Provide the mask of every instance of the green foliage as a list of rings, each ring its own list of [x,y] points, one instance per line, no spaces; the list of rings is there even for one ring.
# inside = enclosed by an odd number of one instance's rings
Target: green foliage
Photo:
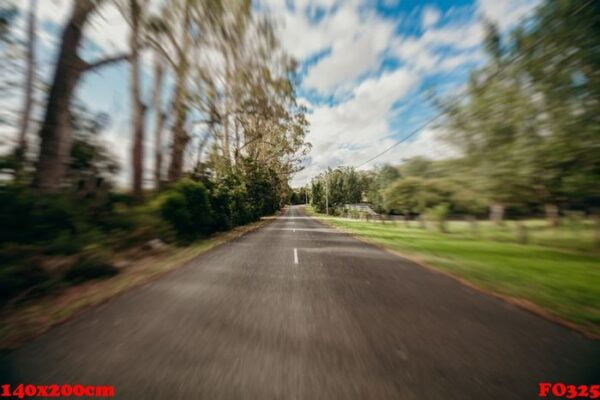
[[[255,214],[252,204],[248,201],[248,195],[241,176],[232,173],[219,182],[212,185],[210,198],[211,208],[214,215],[212,230],[217,231],[225,230],[253,221]]]
[[[364,179],[351,167],[340,167],[326,172],[313,179],[311,183],[311,203],[319,212],[323,212],[326,207],[326,199],[330,208],[330,212],[334,212],[334,210],[342,207],[346,204],[352,204],[361,202],[366,187]]]
[[[282,182],[274,170],[260,165],[250,160],[244,160],[244,169],[231,171],[226,175],[217,180],[204,176],[198,177],[202,182],[186,179],[181,180],[168,191],[164,198],[160,207],[160,212],[163,218],[170,223],[176,232],[179,239],[189,240],[215,232],[229,229],[258,219],[263,216],[272,214],[288,201],[280,196]]]
[[[305,187],[300,187],[302,188],[294,189],[292,192],[289,201],[289,203],[294,205],[301,204],[305,204],[307,201],[309,194],[309,188]]]
[[[444,221],[447,217],[449,213],[449,208],[448,204],[442,203],[431,208],[426,211],[426,216],[430,219],[437,221]]]
[[[29,243],[34,243],[46,241],[53,239],[62,232],[76,233],[82,224],[81,204],[76,204],[75,200],[68,195],[62,194],[43,196],[38,196],[29,189],[14,185],[2,185],[0,189],[0,242]]]
[[[449,190],[443,181],[429,180],[413,177],[403,179],[399,179],[387,188],[384,192],[384,203],[388,212],[403,213],[421,213],[428,208],[433,207],[442,202],[447,200],[449,196]]]
[[[72,284],[74,284],[93,279],[109,277],[118,274],[118,269],[109,261],[109,256],[106,252],[98,251],[90,251],[79,256],[77,261],[65,272],[64,280]]]
[[[431,208],[426,210],[425,214],[428,219],[436,221],[439,229],[442,232],[446,232],[446,227],[445,223],[449,213],[449,208],[448,204],[444,203],[440,203]]]
[[[462,152],[471,169],[478,172],[474,179],[490,201],[518,208],[547,204],[590,211],[600,200],[600,186],[594,183],[600,181],[600,126],[597,120],[600,95],[600,81],[599,77],[600,59],[598,50],[600,14],[593,2],[585,4],[575,0],[545,0],[532,20],[513,31],[509,41],[503,44],[495,27],[489,25],[486,45],[490,58],[487,65],[474,73],[469,83],[466,96],[459,101],[453,99],[441,104],[446,116],[447,140]]]
[[[287,182],[283,182],[274,168],[260,164],[254,160],[248,158],[243,160],[242,170],[243,178],[245,183],[247,196],[247,201],[250,207],[252,220],[255,220],[265,215],[270,215],[277,211],[287,202],[287,198],[284,194],[284,186],[287,190]]]
[[[0,258],[2,264],[0,267],[0,304],[1,304],[16,296],[22,292],[40,285],[46,282],[50,282],[52,277],[37,264],[26,260],[8,260]]]
[[[26,293],[27,297],[58,286],[63,278],[78,281],[88,276],[98,276],[111,273],[106,265],[92,266],[85,260],[65,277],[50,275],[39,266],[36,257],[41,259],[80,253],[90,246],[108,251],[134,245],[155,238],[169,239],[169,228],[159,217],[158,211],[149,207],[141,207],[133,208],[122,202],[121,196],[83,196],[80,192],[66,191],[50,195],[40,196],[32,189],[15,184],[0,185],[0,285],[3,293],[0,297],[4,300]]]
[[[399,167],[400,170],[403,177],[433,178],[436,175],[435,170],[435,162],[425,157],[420,156],[405,160]]]
[[[210,195],[204,184],[187,179],[183,179],[176,184],[165,198],[160,210],[162,217],[171,224],[179,238],[185,240],[190,240],[209,233],[214,220],[210,202]]]

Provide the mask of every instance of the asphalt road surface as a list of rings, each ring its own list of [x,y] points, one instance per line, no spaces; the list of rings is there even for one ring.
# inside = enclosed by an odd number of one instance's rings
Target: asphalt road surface
[[[281,217],[256,231],[206,253],[189,264],[148,285],[128,291],[101,306],[88,311],[0,359],[2,381],[40,384],[61,383],[100,385],[113,385],[118,399],[536,399],[538,382],[598,383],[599,344],[576,333],[340,233],[306,216],[300,207],[291,207]]]

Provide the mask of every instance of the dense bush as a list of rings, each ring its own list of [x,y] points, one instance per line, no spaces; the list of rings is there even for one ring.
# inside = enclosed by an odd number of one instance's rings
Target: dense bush
[[[52,277],[37,264],[28,260],[12,260],[8,262],[3,260],[0,269],[0,304],[16,296],[23,291],[37,287],[45,283],[52,281]]]
[[[281,181],[273,170],[266,168],[259,168],[253,161],[244,160],[243,169],[231,171],[225,176],[218,179],[201,176],[195,177],[196,181],[188,178],[180,181],[169,190],[162,201],[160,208],[160,215],[172,226],[179,240],[188,241],[211,233],[225,230],[254,221],[265,215],[271,215],[280,208],[284,200],[279,196]]]
[[[129,196],[113,192],[107,187],[96,187],[90,192],[84,178],[88,173],[72,174],[74,182],[84,182],[83,186],[75,183],[59,193],[41,196],[28,185],[14,183],[0,185],[0,281],[1,301],[42,290],[102,277],[112,276],[119,271],[109,262],[112,253],[158,238],[167,242],[175,240],[187,242],[214,232],[226,230],[255,220],[278,209],[284,200],[280,193],[284,184],[273,170],[258,166],[254,161],[245,160],[243,166],[217,178],[211,174],[179,181],[167,190],[148,198],[143,202],[135,201]],[[42,265],[57,259],[71,260],[59,271],[50,273]],[[78,165],[82,172],[88,167],[84,161],[90,157],[82,157]],[[30,262],[31,255],[41,257],[41,263]]]
[[[67,274],[51,274],[42,267],[40,261],[81,253],[92,247],[107,254],[119,249],[142,243],[157,237],[168,241],[171,235],[169,226],[160,216],[159,209],[155,205],[131,206],[128,200],[108,192],[103,198],[82,196],[80,192],[67,190],[54,194],[41,196],[32,189],[23,185],[5,184],[0,187],[0,303],[24,293],[30,295],[61,286],[62,281],[78,282],[87,279],[117,273],[108,264],[99,262],[97,256],[79,260]]]
[[[28,189],[14,185],[0,186],[0,242],[29,243],[48,240],[57,236],[61,232],[75,232],[81,223],[78,213],[78,207],[67,196],[59,195],[37,196]]]
[[[85,252],[79,256],[77,260],[64,274],[64,280],[73,284],[88,280],[112,276],[118,273],[118,269],[110,262],[109,254],[105,252],[96,250],[89,252]]]
[[[163,203],[160,210],[162,217],[172,225],[178,237],[184,240],[191,240],[199,236],[210,233],[214,219],[214,215],[211,208],[209,192],[203,183],[193,181],[189,179],[185,179],[178,182],[170,191]]]
[[[442,203],[436,205],[430,209],[426,210],[425,214],[427,218],[436,222],[439,230],[442,232],[446,232],[446,220],[449,212],[449,208],[448,204]]]
[[[235,174],[231,174],[219,182],[211,184],[211,191],[210,200],[214,218],[212,229],[214,231],[219,231],[229,229],[233,227],[247,223],[253,220],[253,212],[252,205],[249,203],[246,188],[240,176]]]

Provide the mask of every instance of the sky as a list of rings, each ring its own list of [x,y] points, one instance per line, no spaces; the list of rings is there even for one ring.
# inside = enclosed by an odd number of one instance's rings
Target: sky
[[[256,9],[270,14],[275,21],[282,47],[299,61],[299,84],[297,91],[299,101],[307,107],[310,130],[306,138],[313,146],[303,163],[304,169],[295,175],[290,183],[295,187],[306,184],[310,178],[332,166],[358,166],[405,137],[435,114],[429,94],[442,96],[458,92],[464,84],[470,71],[486,61],[481,47],[484,18],[496,23],[502,32],[507,32],[521,20],[531,14],[539,0],[255,0]],[[108,113],[112,122],[102,138],[124,167],[119,179],[120,184],[126,185],[129,180],[130,122],[128,95],[127,64],[106,67],[85,76],[77,91],[77,96],[93,110]],[[116,8],[106,3],[84,31],[86,39],[83,54],[87,60],[126,51],[128,27]],[[69,10],[70,0],[38,0],[39,29],[38,60],[41,74],[48,76],[55,57],[57,39]],[[405,159],[418,155],[439,159],[452,156],[452,151],[438,137],[444,127],[428,126],[403,143],[360,169],[370,168],[383,163],[399,164]],[[150,97],[150,54],[144,54],[145,94]],[[151,177],[151,157],[147,157],[147,178]],[[28,1],[19,1],[17,5],[26,12]],[[152,153],[152,140],[148,140],[147,155]],[[21,19],[17,21],[16,30],[24,27]],[[21,99],[13,99],[15,108],[21,103]]]

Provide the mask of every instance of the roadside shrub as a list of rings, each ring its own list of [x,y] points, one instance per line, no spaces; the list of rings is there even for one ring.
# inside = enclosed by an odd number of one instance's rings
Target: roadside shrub
[[[449,206],[444,203],[435,206],[425,211],[425,215],[427,218],[437,222],[438,229],[442,232],[447,232],[446,224],[446,220],[449,213]]]
[[[54,239],[57,233],[62,231],[75,232],[84,224],[80,212],[81,204],[77,204],[66,195],[59,194],[40,196],[29,189],[16,186],[0,186],[0,242],[30,243]]]
[[[3,303],[10,299],[15,297],[26,290],[31,289],[46,282],[50,282],[51,278],[48,273],[35,263],[27,260],[14,261],[0,266],[0,303]]]
[[[77,253],[84,249],[87,246],[104,244],[106,240],[105,234],[97,229],[87,228],[79,232],[72,232],[66,231],[58,232],[56,236],[45,243],[44,254],[51,255],[69,255]]]
[[[109,260],[109,256],[105,252],[99,251],[90,251],[92,252],[83,253],[73,265],[65,272],[64,279],[66,281],[73,284],[93,279],[109,277],[117,274],[118,270]]]
[[[162,216],[173,228],[178,238],[184,240],[191,240],[199,236],[210,233],[214,218],[210,202],[209,193],[204,184],[187,179],[184,179],[177,183],[166,197],[161,205],[160,212]]]
[[[252,210],[248,202],[246,189],[242,182],[240,177],[233,173],[210,187],[210,201],[213,214],[213,223],[212,230],[217,231],[226,230],[239,225],[249,222],[252,217]]]

